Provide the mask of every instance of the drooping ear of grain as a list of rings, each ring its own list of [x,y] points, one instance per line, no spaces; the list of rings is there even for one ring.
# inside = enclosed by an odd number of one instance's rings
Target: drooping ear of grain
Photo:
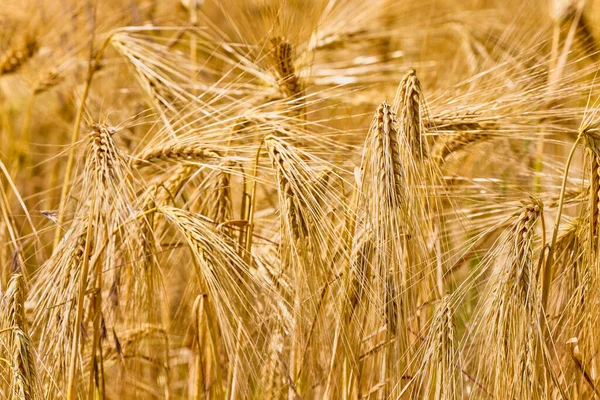
[[[477,360],[478,378],[492,395],[499,398],[537,398],[545,393],[544,377],[545,371],[537,361],[540,350],[538,321],[541,310],[540,288],[537,278],[537,271],[533,253],[533,246],[535,227],[543,207],[539,201],[533,200],[526,203],[499,240],[497,248],[490,253],[492,258],[488,261],[493,269],[488,285],[474,320],[476,345],[468,354]]]
[[[320,340],[328,346],[334,341],[331,332],[322,329],[319,324],[323,310],[322,299],[333,278],[334,252],[329,242],[337,243],[335,227],[331,218],[326,218],[325,207],[339,206],[339,201],[316,171],[306,162],[310,155],[291,145],[282,138],[271,135],[264,139],[267,151],[277,179],[279,204],[281,208],[281,225],[282,245],[279,251],[286,273],[295,287],[294,297],[288,300],[293,304],[293,310],[295,326],[288,338],[290,345],[288,366],[291,376],[301,375],[288,386],[289,395],[294,397],[297,383],[308,379],[315,372],[301,365],[315,362],[319,355],[312,352],[303,353],[303,349],[313,340]]]
[[[202,290],[208,293],[225,347],[226,353],[230,360],[236,359],[243,377],[247,373],[255,378],[258,371],[250,371],[247,367],[249,361],[254,355],[259,337],[251,335],[258,325],[261,318],[256,306],[259,293],[263,288],[254,281],[248,265],[232,245],[228,242],[216,231],[216,227],[199,215],[172,207],[163,206],[158,209],[180,232],[188,246],[193,259],[194,279]],[[238,387],[239,393],[245,394],[248,389],[246,380],[233,377],[234,384]],[[232,360],[231,369],[235,368]],[[238,345],[243,347],[239,350]]]
[[[207,162],[213,160],[217,160],[221,158],[221,154],[217,151],[209,149],[199,145],[188,145],[177,143],[172,143],[161,147],[148,149],[134,159],[134,164],[137,165],[142,164],[142,162],[165,161],[169,160],[174,161]]]
[[[327,183],[307,161],[309,154],[305,153],[282,138],[270,135],[265,140],[266,148],[278,182],[278,193],[283,215],[282,220],[283,233],[294,248],[295,252],[303,253],[302,257],[315,257],[312,261],[306,267],[315,268],[312,272],[320,276],[331,272],[326,270],[319,270],[319,266],[332,256],[330,249],[317,258],[315,252],[320,245],[325,244],[334,228],[331,221],[325,216],[326,208],[337,206],[339,201],[332,192]]]

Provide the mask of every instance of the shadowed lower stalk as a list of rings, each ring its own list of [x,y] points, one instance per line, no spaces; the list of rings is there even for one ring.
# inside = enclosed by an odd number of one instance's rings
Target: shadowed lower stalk
[[[587,205],[582,211],[579,236],[581,241],[582,251],[580,268],[577,272],[580,277],[576,291],[576,295],[573,299],[576,303],[576,308],[571,328],[579,342],[583,374],[587,381],[586,370],[590,373],[592,380],[591,389],[596,389],[594,384],[598,360],[597,354],[600,343],[595,333],[600,327],[600,321],[595,310],[600,300],[597,290],[600,279],[600,264],[599,260],[600,250],[600,131],[597,123],[585,124],[580,135],[585,145],[585,161],[586,177],[589,183],[589,189]],[[579,385],[583,393],[584,385]]]
[[[192,315],[193,315],[194,327],[193,326],[194,332],[195,363],[194,386],[195,389],[193,399],[198,400],[202,399],[206,395],[205,382],[206,380],[203,359],[205,330],[204,325],[204,307],[205,295],[199,295],[194,303]]]
[[[13,374],[12,379],[12,390],[14,399],[25,400],[32,400],[41,399],[42,394],[38,385],[35,362],[33,352],[33,346],[30,338],[28,332],[25,314],[25,286],[24,277],[20,274],[14,274],[10,280],[8,288],[4,296],[7,313],[6,317],[6,323],[11,330],[8,334],[12,335],[12,348],[8,350],[12,351],[12,370]]]
[[[425,351],[420,372],[421,376],[416,384],[414,396],[424,399],[441,400],[450,400],[462,397],[462,389],[460,369],[460,359],[458,355],[456,327],[454,323],[454,309],[451,296],[446,294],[435,313],[425,343]]]
[[[89,270],[93,228],[92,217],[88,221],[83,258],[83,263],[80,275],[79,290],[77,300],[77,309],[74,327],[74,335],[71,348],[69,364],[66,400],[72,400],[76,398],[75,387],[77,370],[77,359],[79,354],[81,335],[81,326],[83,317],[84,299],[88,281],[87,282]],[[92,199],[92,204],[90,209],[91,215],[95,215],[95,201]]]

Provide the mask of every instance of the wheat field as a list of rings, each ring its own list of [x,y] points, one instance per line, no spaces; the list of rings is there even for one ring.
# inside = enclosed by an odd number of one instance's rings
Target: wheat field
[[[600,0],[2,0],[0,10],[0,398],[13,400],[198,399],[372,399],[600,399]]]

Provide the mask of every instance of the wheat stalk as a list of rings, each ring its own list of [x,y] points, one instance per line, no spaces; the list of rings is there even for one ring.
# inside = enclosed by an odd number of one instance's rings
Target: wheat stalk
[[[283,350],[283,335],[279,330],[275,330],[272,334],[269,342],[267,363],[265,363],[263,373],[263,387],[262,392],[265,399],[276,399],[280,397],[279,393],[282,385],[282,381],[280,361]]]

